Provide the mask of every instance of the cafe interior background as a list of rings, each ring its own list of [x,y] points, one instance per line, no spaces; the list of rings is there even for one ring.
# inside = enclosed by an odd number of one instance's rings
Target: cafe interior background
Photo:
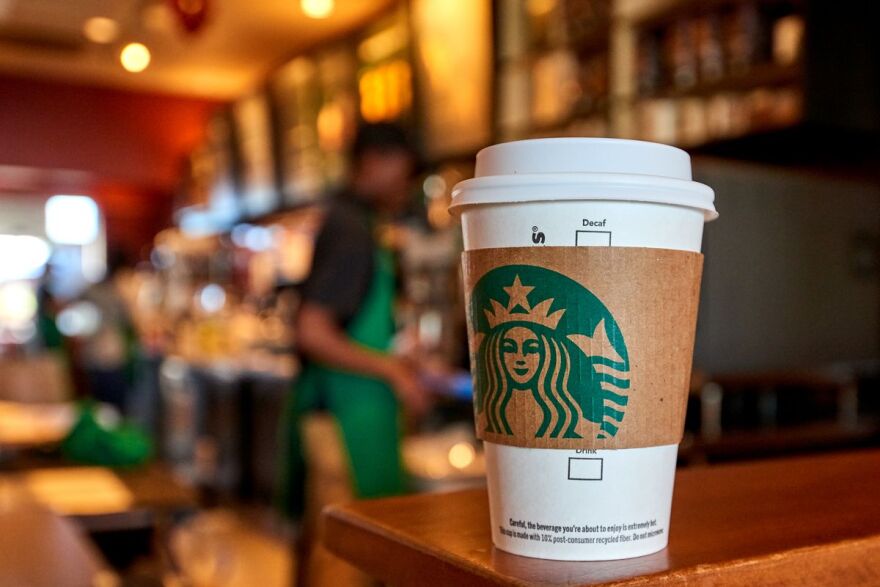
[[[474,436],[459,272],[460,228],[447,211],[453,184],[472,175],[475,153],[493,142],[548,136],[610,136],[658,141],[682,147],[692,155],[696,179],[713,187],[721,219],[706,226],[703,249],[706,256],[691,392],[679,466],[711,466],[715,463],[880,445],[880,175],[880,53],[866,3],[831,3],[814,0],[250,0],[1,0],[0,5],[0,494],[22,490],[49,510],[83,527],[118,578],[183,576],[200,585],[285,585],[292,570],[291,529],[274,507],[279,467],[279,415],[299,369],[292,318],[298,303],[297,286],[309,273],[322,202],[345,183],[351,137],[360,122],[398,121],[418,137],[427,166],[413,194],[422,218],[391,227],[401,240],[397,351],[452,367],[437,383],[433,411],[408,427],[403,459],[417,491],[441,491],[483,483],[482,451]],[[125,353],[130,387],[122,425],[112,408],[83,403],[87,367],[77,342],[99,330],[105,315],[89,295],[121,261],[112,281],[132,325]],[[101,461],[73,437],[88,417],[130,439],[136,467]]]

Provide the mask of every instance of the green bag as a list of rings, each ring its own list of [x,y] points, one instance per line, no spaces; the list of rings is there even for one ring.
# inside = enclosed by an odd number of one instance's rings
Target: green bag
[[[138,428],[124,423],[111,429],[101,425],[96,416],[96,406],[94,402],[85,402],[81,405],[78,420],[62,443],[61,449],[64,457],[74,462],[103,466],[123,468],[141,465],[153,456],[153,444],[149,437]]]

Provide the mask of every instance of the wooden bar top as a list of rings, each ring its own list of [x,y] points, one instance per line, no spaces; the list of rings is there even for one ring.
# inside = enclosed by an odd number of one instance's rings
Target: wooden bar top
[[[331,507],[324,511],[325,541],[331,551],[389,585],[641,585],[659,583],[666,585],[753,585],[757,584],[840,585],[880,585],[880,450],[863,451],[680,470],[677,475],[668,548],[653,555],[627,560],[595,562],[563,562],[526,558],[498,551],[491,543],[487,497],[485,489],[443,494],[426,494],[367,501]]]

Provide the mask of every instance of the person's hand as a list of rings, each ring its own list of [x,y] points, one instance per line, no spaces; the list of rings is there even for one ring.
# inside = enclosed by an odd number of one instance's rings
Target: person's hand
[[[398,398],[413,416],[419,417],[425,414],[430,408],[432,403],[429,391],[414,371],[405,363],[398,359],[392,359],[387,378],[389,384]]]

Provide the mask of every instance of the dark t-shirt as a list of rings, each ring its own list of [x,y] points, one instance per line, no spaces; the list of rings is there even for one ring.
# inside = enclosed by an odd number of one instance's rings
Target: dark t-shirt
[[[373,250],[374,246],[368,211],[350,198],[338,197],[331,203],[316,241],[311,272],[301,287],[303,301],[313,302],[329,310],[343,327],[356,315],[365,297],[371,282],[374,268]]]

